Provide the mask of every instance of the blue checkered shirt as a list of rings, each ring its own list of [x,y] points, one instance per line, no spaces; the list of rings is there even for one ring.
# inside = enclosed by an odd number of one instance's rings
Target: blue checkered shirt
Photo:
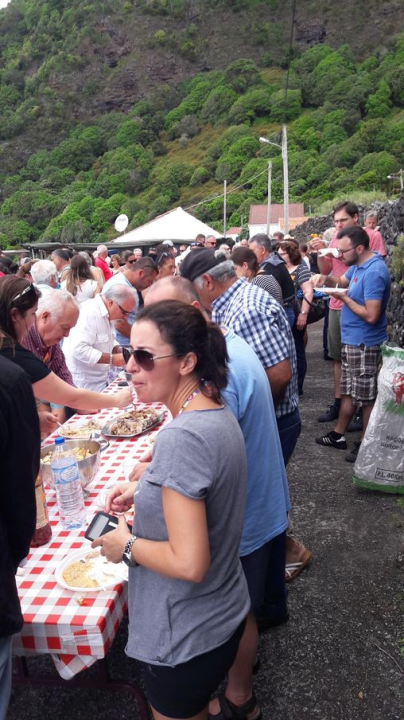
[[[264,368],[270,368],[288,358],[291,363],[292,377],[285,391],[283,398],[276,408],[276,417],[281,417],[294,411],[298,406],[297,365],[295,347],[291,329],[285,311],[271,296],[268,292],[247,282],[244,278],[240,278],[227,290],[212,303],[212,319],[215,323],[227,326],[246,341],[255,352]]]

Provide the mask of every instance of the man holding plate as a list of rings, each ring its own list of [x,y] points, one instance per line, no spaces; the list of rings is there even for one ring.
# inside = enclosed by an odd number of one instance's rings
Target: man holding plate
[[[312,277],[314,287],[324,286],[336,289],[330,296],[336,297],[344,303],[341,313],[342,362],[341,375],[341,403],[337,423],[333,431],[315,440],[317,444],[343,450],[347,449],[345,432],[355,412],[355,405],[362,406],[364,435],[377,394],[377,373],[381,358],[380,346],[387,338],[387,325],[386,308],[390,293],[391,282],[389,273],[381,255],[372,251],[369,245],[369,237],[366,231],[357,225],[342,230],[337,234],[339,256],[343,259],[348,268],[344,275],[338,277],[319,274]],[[346,457],[347,462],[355,462],[361,442],[357,441],[353,450]]]

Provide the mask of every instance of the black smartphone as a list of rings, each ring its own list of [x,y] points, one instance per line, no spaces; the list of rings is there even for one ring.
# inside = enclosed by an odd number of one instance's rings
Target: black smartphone
[[[126,381],[121,381],[119,382],[118,383],[118,387],[125,387],[129,386],[129,383]]]
[[[91,542],[101,536],[115,529],[118,525],[118,519],[117,517],[101,511],[96,513],[88,527],[85,533],[85,538],[91,541]],[[132,531],[132,527],[128,524],[129,531]]]

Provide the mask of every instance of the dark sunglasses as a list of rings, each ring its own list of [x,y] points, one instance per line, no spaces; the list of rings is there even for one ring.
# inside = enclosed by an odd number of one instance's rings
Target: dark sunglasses
[[[29,292],[36,289],[33,283],[30,283],[23,291],[19,293],[13,298],[11,302],[12,304],[14,303]]]
[[[155,360],[162,359],[170,357],[179,356],[175,353],[163,356],[153,356],[149,351],[143,350],[134,350],[130,347],[122,347],[121,349],[125,363],[127,364],[132,356],[133,357],[137,365],[143,369],[147,371],[152,371],[154,367]]]

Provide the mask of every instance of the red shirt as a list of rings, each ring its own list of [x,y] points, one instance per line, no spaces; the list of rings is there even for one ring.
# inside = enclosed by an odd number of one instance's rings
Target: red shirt
[[[95,266],[100,269],[103,273],[105,280],[105,282],[109,280],[112,276],[112,272],[109,267],[108,265],[103,258],[97,257],[95,262]]]

